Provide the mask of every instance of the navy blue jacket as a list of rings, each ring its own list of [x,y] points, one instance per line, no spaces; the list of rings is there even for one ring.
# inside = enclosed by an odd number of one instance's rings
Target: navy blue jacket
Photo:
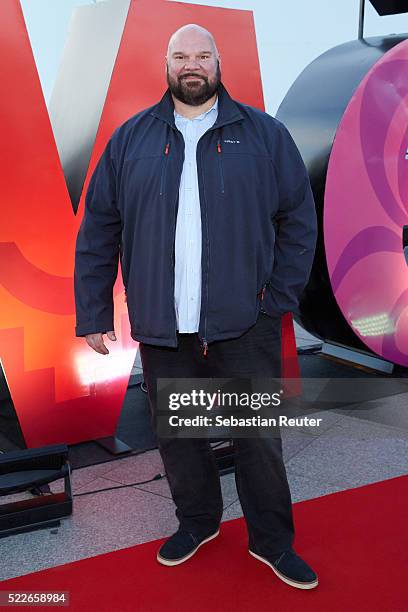
[[[198,334],[203,347],[216,340],[238,337],[255,323],[260,309],[273,317],[297,310],[299,297],[308,279],[314,257],[317,229],[315,206],[307,172],[296,145],[283,124],[264,112],[233,100],[222,84],[219,90],[218,119],[200,139],[197,146],[197,164],[202,227],[202,287],[201,312]],[[114,132],[92,176],[87,193],[84,216],[77,239],[75,274],[75,289],[77,320],[76,336],[113,330],[113,288],[120,260],[133,339],[156,345],[177,346],[174,294],[174,250],[179,188],[184,156],[184,140],[174,121],[174,104],[168,89],[159,103],[136,114]]]

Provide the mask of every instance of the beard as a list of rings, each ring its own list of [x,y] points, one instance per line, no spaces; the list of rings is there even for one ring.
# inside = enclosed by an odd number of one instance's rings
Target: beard
[[[170,76],[168,66],[166,72],[168,86],[172,94],[180,101],[188,105],[195,106],[199,106],[203,104],[215,94],[221,82],[221,73],[219,63],[217,60],[217,68],[214,80],[210,82],[207,77],[195,74],[194,72],[184,74],[175,79]],[[197,77],[197,80],[186,80],[187,75]]]

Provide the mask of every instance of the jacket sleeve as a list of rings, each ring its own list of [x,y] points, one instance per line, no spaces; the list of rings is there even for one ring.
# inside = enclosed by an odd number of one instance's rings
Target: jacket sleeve
[[[272,158],[272,163],[275,169],[279,195],[279,207],[274,219],[276,232],[273,273],[269,283],[269,291],[264,295],[267,299],[266,308],[281,316],[286,312],[298,312],[299,298],[309,278],[314,258],[317,236],[317,221],[315,205],[307,170],[295,143],[286,127],[282,123],[277,122],[278,127],[274,154]]]
[[[108,143],[91,178],[85,200],[85,210],[76,243],[74,282],[76,311],[76,335],[81,336],[99,332],[104,333],[114,329],[113,287],[117,276],[121,236],[121,219],[116,200],[116,175],[112,153],[112,138]]]

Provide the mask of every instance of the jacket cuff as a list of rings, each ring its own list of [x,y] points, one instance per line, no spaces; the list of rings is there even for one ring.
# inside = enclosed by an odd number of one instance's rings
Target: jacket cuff
[[[89,334],[100,333],[104,333],[114,330],[114,324],[113,320],[106,320],[102,321],[94,320],[90,320],[82,323],[77,323],[75,330],[76,337],[81,337],[85,336]]]
[[[279,292],[268,287],[268,290],[264,293],[263,307],[270,316],[282,316],[289,312],[293,314],[299,315],[299,302],[295,302],[293,298],[286,296],[283,292]]]

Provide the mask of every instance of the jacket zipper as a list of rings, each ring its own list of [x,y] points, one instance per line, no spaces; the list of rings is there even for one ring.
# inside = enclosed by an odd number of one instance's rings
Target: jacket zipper
[[[165,147],[164,152],[164,156],[162,164],[162,168],[160,186],[160,195],[163,195],[165,186],[166,173],[167,169],[167,163],[170,145],[169,141]]]
[[[172,294],[172,299],[174,315],[174,334],[176,341],[176,347],[177,345],[177,317],[175,301],[174,295],[175,289],[175,237],[177,220],[179,191],[177,188],[176,198],[174,208],[175,212],[173,224],[174,229],[174,233],[172,253],[172,277],[173,281],[172,283],[173,287]]]
[[[174,284],[175,264],[175,239],[177,218],[178,206],[178,202],[180,182],[176,190],[176,195],[174,209],[175,211],[173,225],[174,230],[173,233],[172,264],[172,271],[173,287],[172,294],[173,298],[174,326],[174,336],[177,347],[177,317],[174,299],[174,292],[175,288]],[[166,177],[167,167],[170,146],[170,142],[167,142],[163,152],[164,156],[161,176],[160,187],[160,195],[164,195],[164,190]],[[172,129],[176,132],[180,131],[169,124]],[[184,152],[183,154],[183,163],[184,161]],[[181,172],[180,174],[180,181],[181,179]]]
[[[172,297],[174,317],[174,335],[176,342],[177,347],[177,316],[175,302],[174,298],[175,286],[175,244],[176,230],[178,209],[179,193],[182,170],[181,168],[180,176],[180,180],[176,190],[176,195],[175,200],[174,211],[175,211],[173,223],[173,237],[172,260],[172,287],[173,285],[172,293]],[[169,149],[169,142],[165,149],[165,155],[168,155]],[[182,168],[184,163],[184,148],[183,153]],[[175,132],[180,132],[176,127]]]
[[[222,164],[222,157],[221,152],[222,154],[221,145],[221,141],[222,140],[218,139],[217,144],[218,161],[220,177],[221,185],[221,193],[224,193],[224,180]]]
[[[206,339],[207,333],[207,319],[208,311],[209,289],[209,238],[208,221],[207,206],[205,203],[205,215],[206,233],[207,257],[206,280],[206,310],[204,322],[204,327],[203,350],[203,356],[207,358],[208,350],[208,344]],[[202,152],[200,154],[200,170],[203,166]]]
[[[202,338],[202,342],[203,354],[206,358],[208,354],[208,345],[206,337],[207,333],[207,325],[208,303],[208,292],[209,262],[209,240],[208,225],[207,206],[205,202],[205,214],[207,241],[207,260],[206,283],[206,312],[204,320],[204,337]],[[231,123],[235,123],[235,120],[223,124],[220,126],[215,122],[212,127],[207,130],[200,138],[197,143],[197,151],[199,143],[203,137],[211,131],[223,126]],[[224,189],[224,184],[222,171],[221,160],[219,156],[220,172],[222,189],[222,193]],[[217,146],[217,151],[220,156],[221,153],[221,146],[220,139],[218,139]],[[202,172],[202,151],[200,157],[200,172]]]

